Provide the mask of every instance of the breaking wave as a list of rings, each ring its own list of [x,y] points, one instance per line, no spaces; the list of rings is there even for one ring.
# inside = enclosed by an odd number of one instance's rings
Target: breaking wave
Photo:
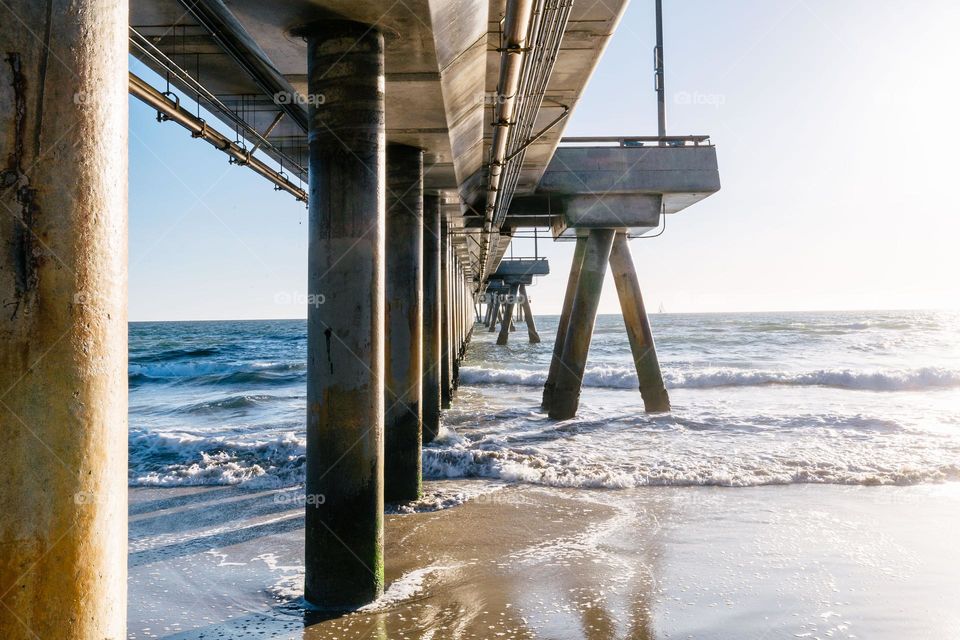
[[[129,485],[134,486],[234,485],[241,484],[259,487],[276,487],[289,486],[304,482],[306,441],[292,433],[281,434],[271,439],[255,440],[232,439],[227,437],[205,437],[182,433],[161,433],[142,431],[132,431],[129,438]]]
[[[717,368],[692,372],[664,372],[666,387],[676,389],[697,389],[717,387],[788,386],[816,386],[855,390],[878,391],[918,391],[960,387],[960,371],[931,367],[909,370],[861,371],[847,369],[821,370],[804,372],[767,371]],[[538,371],[465,367],[460,369],[460,382],[469,385],[487,385],[494,384],[528,386],[542,386],[546,380],[546,372]],[[592,367],[587,369],[583,382],[584,386],[620,389],[637,389],[638,383],[634,370],[618,367]]]

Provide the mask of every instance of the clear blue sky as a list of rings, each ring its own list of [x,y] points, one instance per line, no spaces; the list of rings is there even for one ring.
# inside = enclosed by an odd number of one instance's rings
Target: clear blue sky
[[[664,236],[631,243],[648,306],[673,311],[704,311],[960,307],[960,205],[954,191],[960,166],[953,139],[960,106],[957,71],[960,66],[960,6],[951,0],[665,0],[668,133],[710,133],[718,149],[723,191],[670,219]],[[130,129],[130,320],[269,318],[305,317],[305,305],[285,302],[306,290],[306,210],[247,170],[227,165],[226,157],[171,123],[157,124],[152,111],[131,98]],[[648,135],[656,132],[656,107],[652,88],[653,0],[633,0],[567,129],[567,135]],[[559,308],[573,246],[548,243],[540,249],[552,258],[553,273],[530,291],[536,312],[555,313]],[[601,312],[619,311],[612,282],[606,283]],[[533,251],[518,240],[517,252]]]

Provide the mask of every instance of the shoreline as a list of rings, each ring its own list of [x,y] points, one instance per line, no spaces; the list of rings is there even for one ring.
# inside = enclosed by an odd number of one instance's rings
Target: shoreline
[[[471,480],[425,482],[430,504],[456,504],[448,508],[386,515],[386,594],[366,610],[327,620],[301,607],[303,523],[295,489],[261,491],[229,487],[131,488],[129,638],[371,638],[638,638],[859,637],[863,638],[946,637],[960,625],[954,605],[960,595],[960,555],[939,532],[960,526],[960,483],[890,487],[807,485],[748,487],[653,487],[627,490],[554,488]]]

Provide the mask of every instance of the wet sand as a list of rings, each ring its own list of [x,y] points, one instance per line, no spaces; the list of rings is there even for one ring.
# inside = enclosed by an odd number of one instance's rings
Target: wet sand
[[[956,542],[960,521],[960,484],[884,487],[802,485],[746,488],[657,488],[617,491],[508,486],[473,480],[425,483],[431,497],[420,508],[467,501],[443,510],[391,514],[386,517],[386,595],[368,609],[327,621],[304,611],[299,600],[302,587],[302,507],[295,490],[256,491],[227,487],[130,489],[129,637],[181,639],[218,638],[547,638],[551,639],[664,638],[960,638],[960,554]]]

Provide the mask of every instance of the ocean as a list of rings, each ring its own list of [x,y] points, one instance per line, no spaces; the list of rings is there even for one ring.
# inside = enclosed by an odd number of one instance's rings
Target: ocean
[[[439,439],[423,450],[424,477],[557,487],[623,489],[650,486],[745,486],[825,483],[844,485],[909,485],[952,482],[960,479],[960,314],[951,312],[893,312],[658,314],[651,317],[659,355],[674,411],[668,415],[646,415],[639,395],[626,333],[620,316],[598,317],[578,417],[564,422],[550,421],[538,410],[558,318],[537,317],[542,344],[530,345],[522,324],[503,348],[478,324],[461,370],[461,383]],[[130,323],[130,391],[129,482],[130,486],[239,485],[254,488],[294,487],[304,480],[305,453],[306,323],[300,320]]]

